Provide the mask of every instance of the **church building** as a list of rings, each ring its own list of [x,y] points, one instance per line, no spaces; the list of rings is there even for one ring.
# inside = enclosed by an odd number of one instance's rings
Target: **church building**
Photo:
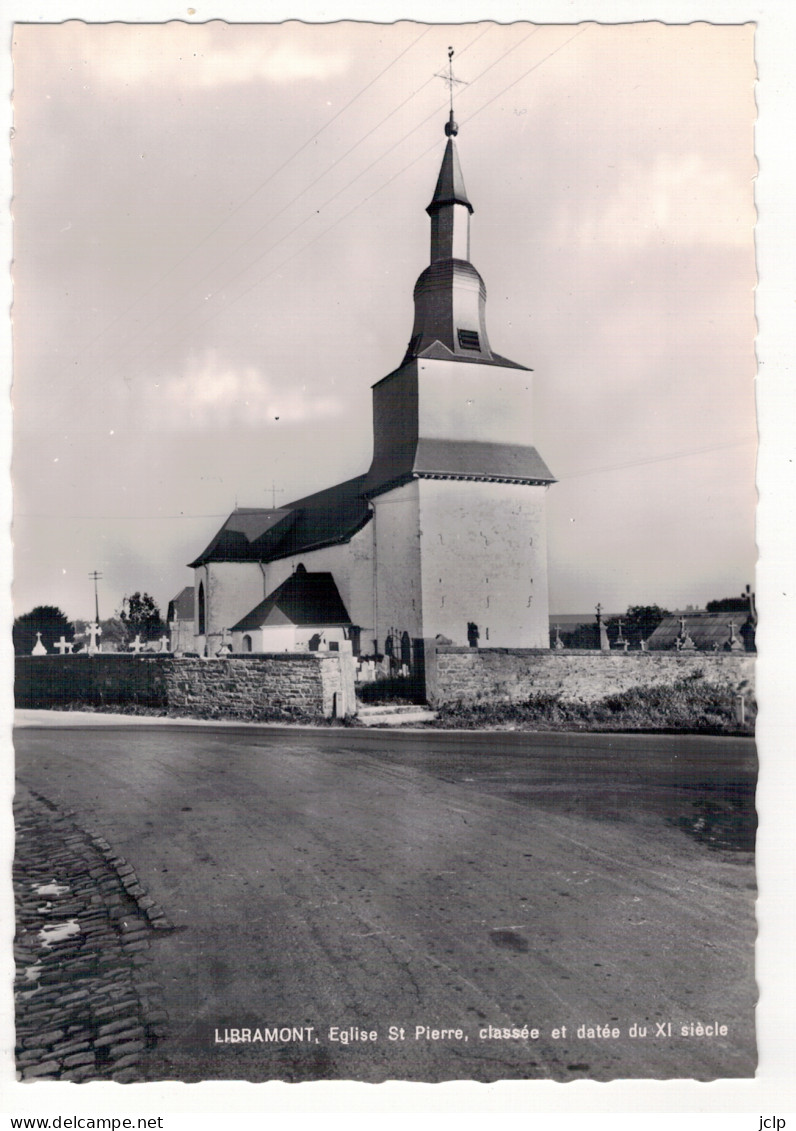
[[[336,641],[351,640],[355,654],[408,656],[411,639],[440,637],[456,645],[549,648],[545,507],[545,492],[554,479],[533,444],[530,369],[494,352],[486,330],[486,286],[470,259],[470,224],[473,208],[466,191],[455,140],[458,130],[452,111],[444,129],[448,140],[430,205],[430,261],[414,287],[415,316],[411,339],[401,364],[373,386],[373,456],[369,470],[355,478],[277,508],[237,508],[194,562],[195,649],[210,656],[230,647],[237,652],[337,646]]]

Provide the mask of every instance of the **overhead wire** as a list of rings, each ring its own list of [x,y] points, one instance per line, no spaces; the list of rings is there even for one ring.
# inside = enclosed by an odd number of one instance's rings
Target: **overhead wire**
[[[437,77],[431,76],[369,130],[358,138],[356,142],[304,188],[292,198],[275,213],[270,214],[266,220],[220,260],[212,266],[197,280],[192,280],[192,287],[197,287],[206,279],[214,275],[242,249],[249,246],[254,239],[305,195],[374,133]],[[316,209],[311,215],[306,217],[238,271],[234,272],[225,283],[216,287],[216,291],[250,269],[258,262],[298,230],[320,210]],[[140,329],[141,333],[160,319],[181,302],[183,296],[179,295],[166,307],[158,311],[157,315]],[[342,189],[321,204],[321,210],[364,174],[360,173]],[[491,29],[486,26],[462,53]],[[189,309],[186,315],[199,308],[204,302],[199,302]],[[143,355],[145,350],[133,356],[132,361]]]
[[[620,470],[629,470],[637,467],[690,458],[701,455],[754,444],[752,439],[739,439],[713,445],[706,445],[698,448],[593,468],[589,468],[556,477],[556,482],[565,482],[573,479],[599,475]],[[228,512],[197,514],[182,513],[169,515],[152,514],[148,515],[80,515],[16,513],[15,518],[22,517],[30,519],[51,520],[61,518],[67,521],[90,521],[94,520],[113,521],[147,521],[165,519],[191,519],[226,518],[230,516]],[[266,511],[274,508],[262,507]]]
[[[81,355],[84,354],[127,314],[133,309],[218,232],[296,158],[305,150],[364,94],[432,29],[428,26],[403,50],[361,89],[327,121],[259,184],[178,260],[174,263],[128,306],[100,331],[83,349]]]
[[[410,131],[386,150],[381,153],[373,162],[353,178],[341,189],[321,205],[322,209],[338,196],[369,171],[381,160],[406,140],[413,133],[439,112],[437,108]],[[223,285],[228,285],[243,274],[248,271],[276,247],[295,232],[316,215],[319,210],[315,210],[301,221],[243,267],[229,276]],[[371,134],[421,90],[431,82],[435,76],[432,76],[417,90],[392,111],[378,124],[362,137],[349,149],[348,153],[352,152],[364,139]],[[151,349],[151,343],[147,342],[139,350],[116,366],[114,372],[120,374],[122,369],[129,367],[149,353]],[[248,293],[251,288],[247,288],[219,310],[214,312],[206,319],[202,321],[194,328],[198,329],[205,325],[220,313]],[[512,51],[518,48],[522,43],[539,29],[535,28],[532,32],[506,51],[484,70],[477,78],[479,78],[504,58]],[[178,345],[187,338],[192,331],[188,331],[181,337],[171,340],[160,352],[155,354],[151,360],[158,360],[164,353]],[[177,325],[189,318],[192,313],[202,307],[206,300],[200,300],[184,312]],[[492,27],[486,27],[459,53],[463,54],[479,40]],[[319,175],[309,188],[320,181],[335,165],[339,164],[340,158]],[[293,204],[296,200],[309,189],[305,189],[290,201],[284,208],[280,210],[280,214]],[[155,318],[145,325],[144,330],[159,320],[166,311],[159,311]],[[76,387],[97,375],[98,371],[94,371],[77,383]],[[210,269],[199,281],[200,283],[211,274],[215,273],[216,267]],[[275,217],[272,217],[253,234],[256,235],[266,227]],[[166,310],[172,309],[182,299],[178,297]],[[227,255],[221,262],[222,264],[232,257]],[[251,240],[247,239],[236,250],[243,246]],[[288,262],[294,256],[290,255],[284,262]],[[265,278],[269,277],[275,272],[271,271]],[[279,270],[280,264],[273,270]],[[323,232],[316,239],[324,234]],[[143,329],[137,332],[142,333]],[[309,242],[315,243],[315,240]]]
[[[306,243],[286,257],[202,321],[194,325],[180,337],[173,339],[158,353],[151,360],[155,361],[187,339],[190,335],[213,320],[259,286],[294,258],[302,253],[331,231],[431,152],[438,147],[435,142],[372,192],[360,200],[348,211]],[[439,105],[419,123],[384,151],[368,166],[320,206],[323,207],[340,195],[440,111]],[[495,96],[499,97],[572,41],[587,29],[583,28],[537,62]],[[249,270],[275,247],[304,225],[312,217],[307,217],[228,280],[227,285],[240,275]],[[504,52],[467,85],[471,86],[509,54],[541,29],[535,27],[529,34]],[[146,345],[124,364],[129,366],[147,353],[150,346]],[[203,303],[197,303],[185,313],[186,318]]]

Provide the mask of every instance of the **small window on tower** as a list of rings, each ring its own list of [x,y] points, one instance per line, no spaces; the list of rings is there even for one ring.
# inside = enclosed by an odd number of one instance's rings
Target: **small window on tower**
[[[459,345],[461,349],[475,350],[480,351],[479,335],[475,331],[459,329],[458,334]]]

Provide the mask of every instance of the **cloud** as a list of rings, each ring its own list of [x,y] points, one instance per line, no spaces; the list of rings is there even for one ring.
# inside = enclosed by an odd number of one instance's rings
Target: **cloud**
[[[271,36],[247,34],[247,28],[215,22],[200,26],[172,22],[166,25],[105,25],[99,43],[96,37],[97,27],[92,28],[84,46],[82,63],[88,76],[96,81],[121,86],[173,84],[188,89],[236,86],[259,81],[283,85],[297,80],[321,82],[348,71],[352,56],[337,39],[331,49],[322,49],[286,26],[276,29]],[[79,37],[82,25],[70,25]]]
[[[691,247],[697,245],[750,246],[755,220],[751,178],[745,183],[735,171],[708,164],[698,153],[677,155],[662,154],[646,167],[636,162],[628,162],[613,170],[612,184],[578,199],[579,215],[561,214],[556,238],[583,245],[602,245],[617,249],[640,249],[663,245]],[[587,210],[588,200],[595,206]]]
[[[272,379],[256,366],[236,366],[211,349],[198,356],[189,357],[183,373],[148,382],[135,396],[148,429],[178,430],[206,427],[217,429],[233,426],[246,427],[279,421],[286,425],[318,421],[339,416],[343,410],[341,398],[316,395],[306,387],[290,388]]]

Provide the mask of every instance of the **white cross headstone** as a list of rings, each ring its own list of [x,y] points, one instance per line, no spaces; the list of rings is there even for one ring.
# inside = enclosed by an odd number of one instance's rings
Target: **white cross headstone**
[[[60,639],[53,645],[58,651],[60,655],[71,654],[73,647],[72,642],[66,641],[65,637],[61,635]]]
[[[99,639],[102,633],[100,625],[95,621],[88,624],[83,635],[89,636],[88,652],[92,655],[100,650]]]
[[[129,649],[135,653],[135,654],[139,654],[143,648],[143,644],[140,638],[140,634],[137,634],[134,640],[129,645]]]
[[[41,632],[37,632],[36,635],[37,639],[32,651],[31,655],[47,655],[47,650],[41,640]]]
[[[170,651],[170,638],[164,634],[160,639],[160,646],[161,644],[160,652],[166,652]]]

